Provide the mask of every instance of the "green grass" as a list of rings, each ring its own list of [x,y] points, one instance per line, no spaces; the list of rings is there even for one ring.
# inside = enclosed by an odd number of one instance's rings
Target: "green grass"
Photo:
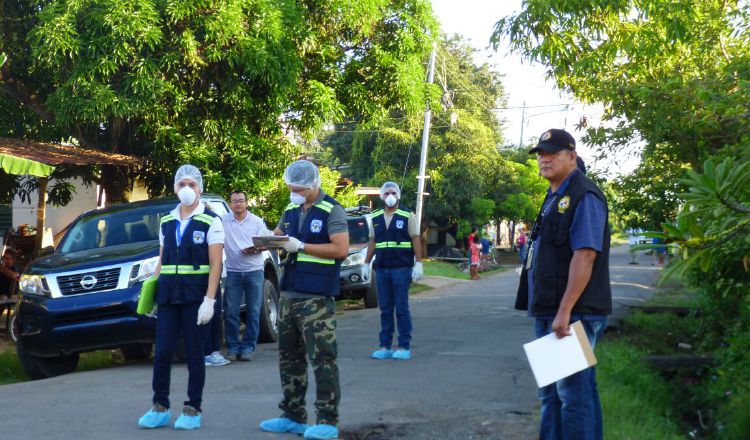
[[[459,269],[457,263],[452,263],[433,260],[424,260],[424,276],[438,276],[459,279],[469,280],[470,278],[469,274],[464,272]],[[491,270],[480,272],[480,276],[492,274],[507,270],[506,268],[499,268]]]
[[[10,384],[30,380],[23,371],[19,362],[13,344],[9,345],[0,352],[0,384]]]
[[[22,382],[30,380],[28,376],[24,373],[17,356],[13,343],[3,345],[0,349],[0,385]],[[124,363],[119,350],[102,350],[98,351],[81,354],[76,371],[85,371],[92,370],[120,365]]]
[[[672,401],[674,395],[673,390],[665,379],[642,363],[641,358],[643,352],[623,341],[606,339],[597,347],[596,354],[599,362],[597,366],[597,379],[602,407],[605,438],[609,440],[666,440],[686,438],[675,414],[672,409],[676,403]]]
[[[610,246],[615,246],[625,244],[629,243],[628,242],[628,237],[626,233],[622,232],[619,232],[612,234]]]

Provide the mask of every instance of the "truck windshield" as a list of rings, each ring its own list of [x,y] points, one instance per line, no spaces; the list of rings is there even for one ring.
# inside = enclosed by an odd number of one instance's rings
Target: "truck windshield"
[[[350,244],[363,244],[368,243],[369,239],[369,230],[367,222],[364,217],[357,217],[353,218],[348,218],[348,226],[349,238]]]
[[[124,205],[121,209],[93,212],[80,218],[71,228],[58,249],[64,253],[69,253],[92,249],[110,247],[130,243],[158,240],[160,217],[168,212],[174,205],[170,203],[134,207],[130,205]]]

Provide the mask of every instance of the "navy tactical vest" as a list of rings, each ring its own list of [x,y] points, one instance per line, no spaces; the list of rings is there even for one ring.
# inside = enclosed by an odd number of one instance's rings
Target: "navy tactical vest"
[[[572,310],[572,314],[607,315],[612,312],[612,299],[609,275],[610,227],[608,220],[608,206],[604,195],[596,185],[581,172],[575,171],[569,180],[569,184],[564,193],[557,199],[547,215],[539,216],[538,220],[543,219],[540,227],[533,228],[539,231],[537,235],[530,238],[536,242],[536,266],[534,270],[534,283],[533,304],[528,305],[528,275],[525,263],[523,268],[515,305],[515,309],[524,310],[531,308],[532,315],[555,315],[567,286],[569,269],[573,254],[570,244],[569,231],[577,206],[587,193],[592,193],[604,204],[607,221],[605,225],[602,250],[598,252],[593,266],[591,278]]]
[[[412,246],[412,242],[408,232],[408,224],[410,213],[408,210],[399,207],[394,213],[389,225],[387,228],[383,209],[373,212],[372,220],[375,238],[375,257],[374,266],[386,268],[399,267],[413,267],[414,263],[414,252]]]
[[[177,243],[177,229],[181,222],[171,214],[162,217],[160,226],[164,237],[163,250],[156,300],[156,304],[184,304],[201,302],[207,291],[209,275],[208,231],[214,219],[217,215],[207,208],[204,212],[193,217],[183,233],[179,247]]]
[[[329,296],[337,296],[340,292],[340,268],[342,260],[316,257],[303,252],[299,252],[290,255],[285,265],[284,275],[282,283],[282,290]],[[339,203],[326,194],[323,199],[312,206],[309,210],[300,229],[299,224],[302,208],[298,205],[289,203],[283,215],[287,234],[298,239],[306,244],[322,244],[331,243],[327,228],[329,213]]]

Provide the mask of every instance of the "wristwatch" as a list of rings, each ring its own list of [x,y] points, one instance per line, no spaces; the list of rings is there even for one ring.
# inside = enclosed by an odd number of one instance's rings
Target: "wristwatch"
[[[304,242],[300,242],[298,249],[298,252],[304,251],[305,245],[305,243]]]

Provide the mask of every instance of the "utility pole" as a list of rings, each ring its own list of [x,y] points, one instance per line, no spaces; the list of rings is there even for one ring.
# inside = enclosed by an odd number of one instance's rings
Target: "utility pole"
[[[421,234],[421,223],[423,208],[423,203],[425,184],[425,180],[428,178],[426,170],[428,150],[428,144],[431,121],[431,113],[430,102],[428,101],[426,110],[424,114],[424,121],[421,150],[419,175],[417,176],[418,182],[418,188],[416,210],[416,214],[418,229]],[[429,61],[428,76],[428,84],[432,84],[434,79],[434,74],[437,42],[434,42]]]
[[[522,110],[520,139],[519,142],[519,148],[523,147],[523,137],[525,118],[525,110],[526,104],[524,99]]]

